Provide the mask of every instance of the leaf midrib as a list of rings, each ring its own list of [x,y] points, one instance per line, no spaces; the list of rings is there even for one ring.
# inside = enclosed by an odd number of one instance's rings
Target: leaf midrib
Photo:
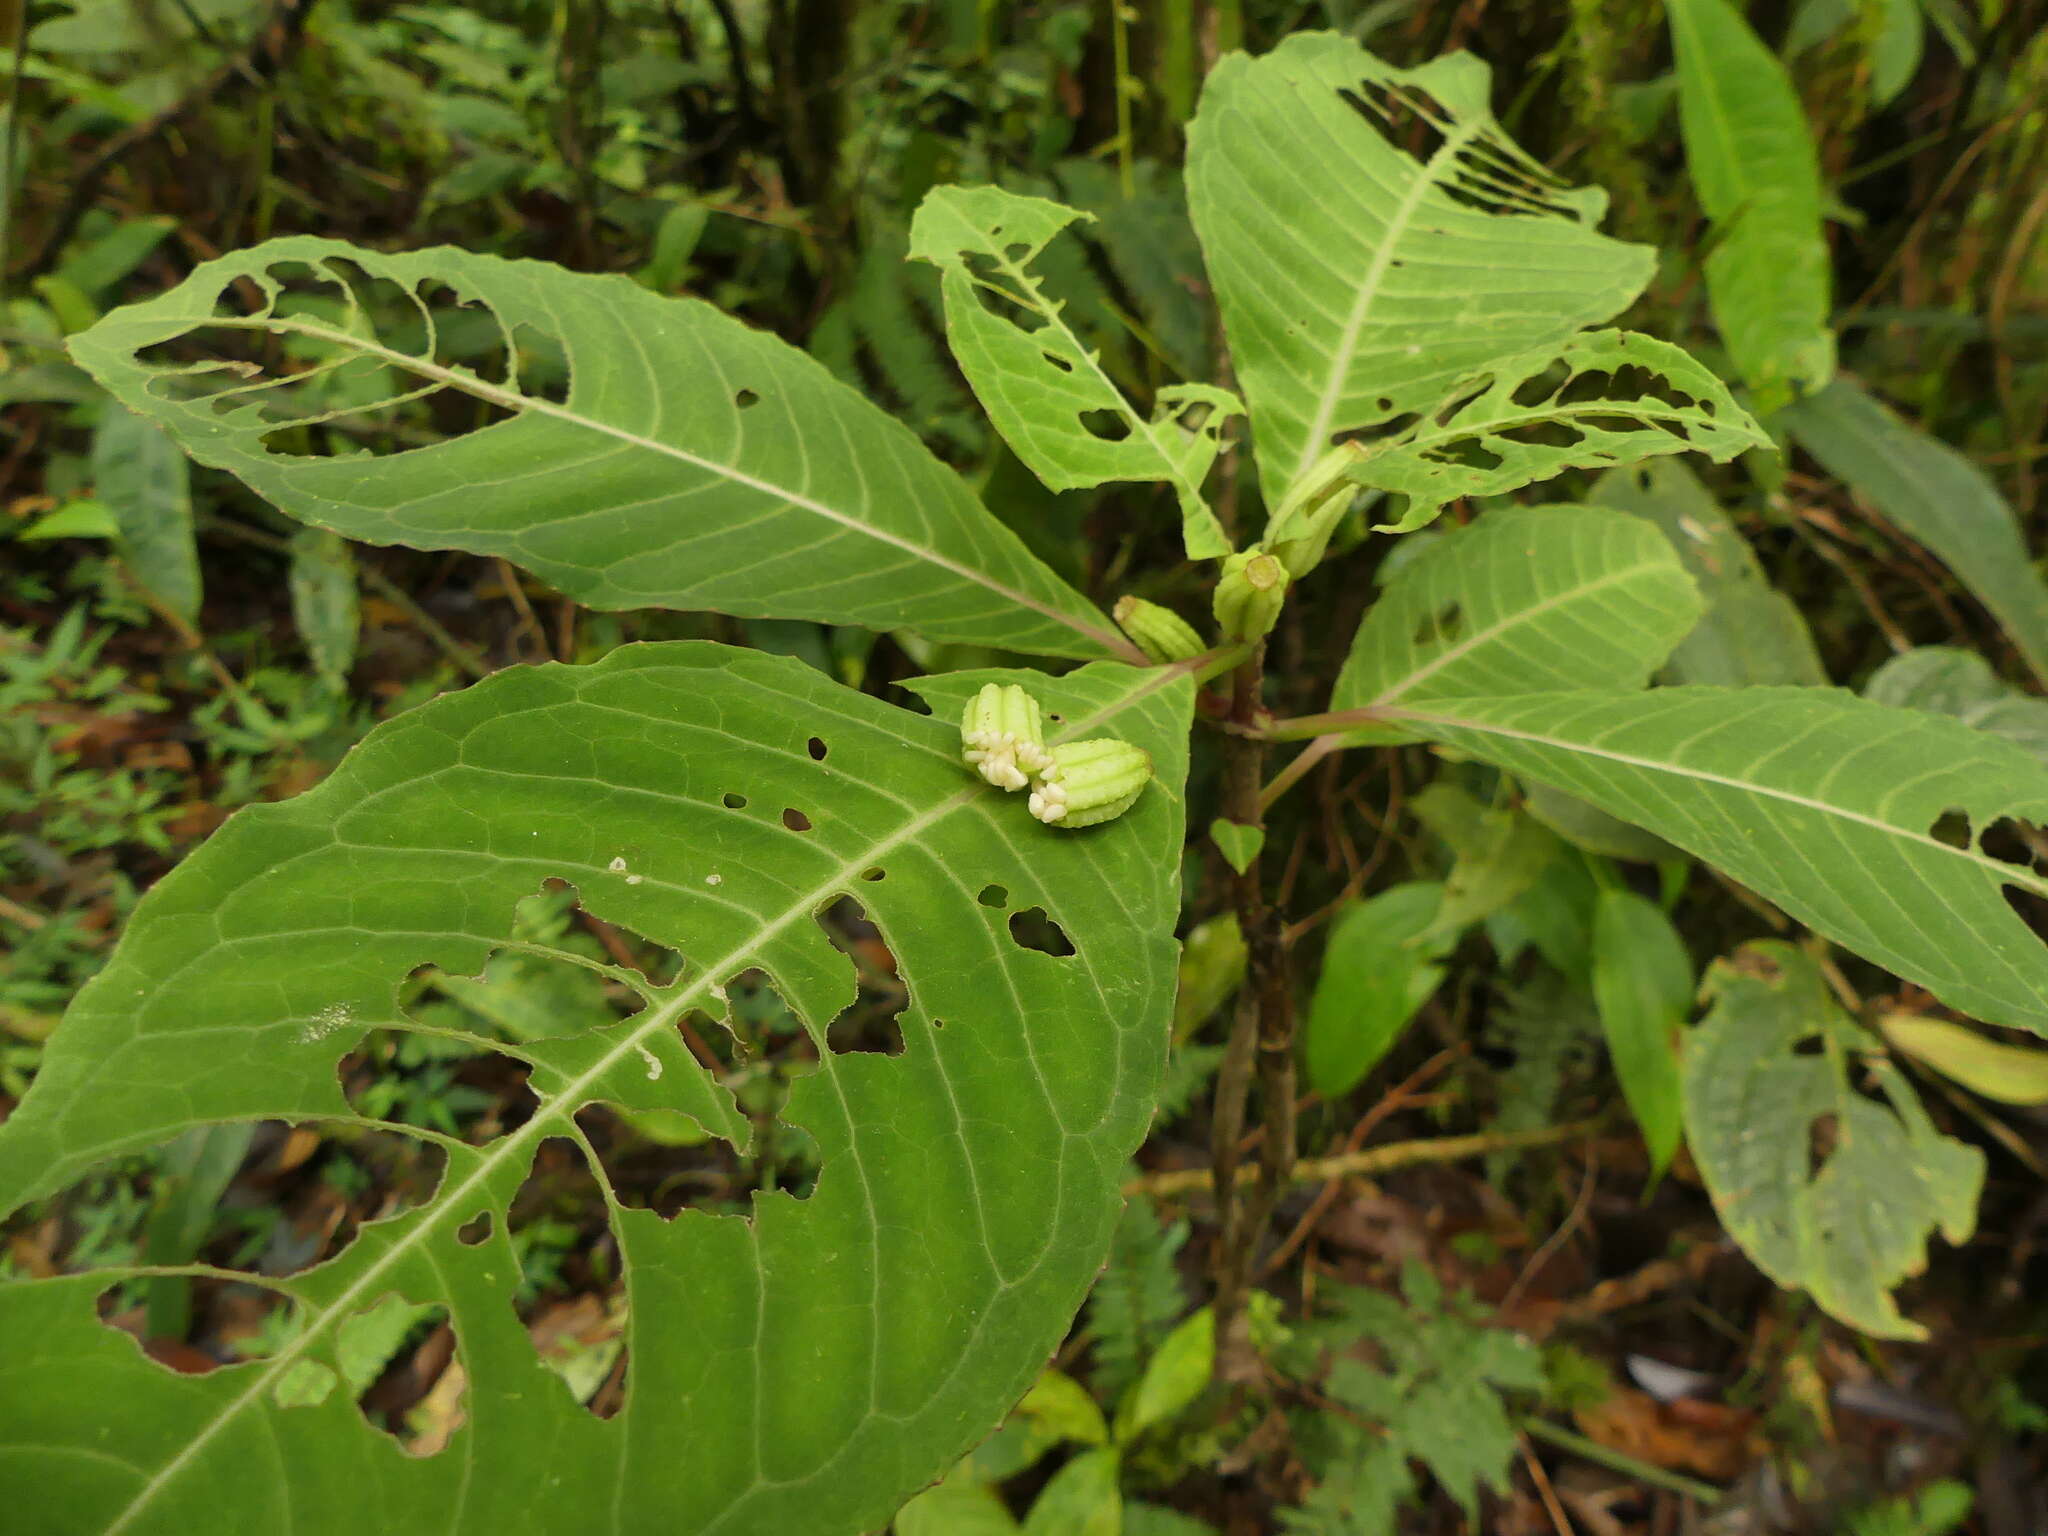
[[[436,1229],[435,1210],[455,1212],[513,1156],[531,1143],[574,1123],[573,1116],[587,1092],[623,1061],[707,997],[716,980],[746,969],[772,938],[811,913],[862,870],[988,792],[983,786],[970,784],[842,863],[828,879],[789,903],[782,915],[758,929],[753,938],[704,968],[698,980],[649,1010],[646,1020],[623,1032],[615,1045],[559,1091],[523,1125],[480,1152],[474,1169],[458,1186],[442,1192],[410,1231],[400,1236],[350,1284],[317,1313],[309,1305],[304,1327],[255,1371],[248,1389],[222,1406],[137,1492],[105,1529],[102,1536],[119,1536],[146,1510],[158,1491],[185,1469],[243,1411],[264,1396],[319,1335]],[[1193,662],[1146,669],[1129,693],[1055,734],[1053,742],[1072,740],[1195,670]]]
[[[1727,788],[1796,806],[1844,821],[1851,822],[1962,861],[2005,883],[2017,885],[2043,896],[2048,896],[2048,880],[2022,867],[2000,861],[1971,848],[1959,848],[1927,834],[1840,805],[1760,783],[1653,758],[1423,708],[1394,706],[1385,709],[1386,717],[1454,727],[1482,734],[1527,742],[1565,752]]]
[[[978,570],[796,491],[642,434],[570,410],[564,405],[496,385],[478,376],[344,332],[296,320],[209,317],[196,321],[190,329],[213,328],[252,330],[272,334],[291,334],[348,348],[516,413],[532,411],[605,435],[627,445],[670,457],[787,503],[901,551],[1074,630],[1120,658],[1135,661],[1140,656],[1124,637],[1087,623]]]

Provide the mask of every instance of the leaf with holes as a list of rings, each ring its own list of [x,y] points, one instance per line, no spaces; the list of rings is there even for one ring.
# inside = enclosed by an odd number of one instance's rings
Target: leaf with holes
[[[513,560],[592,608],[669,607],[917,630],[933,638],[1069,657],[1137,656],[1087,601],[1056,577],[902,426],[796,350],[700,302],[660,298],[621,276],[591,276],[444,249],[389,256],[327,240],[294,236],[203,264],[179,287],[114,312],[71,342],[76,358],[129,408],[162,425],[197,460],[232,472],[290,516],[366,542],[464,550]],[[397,408],[423,400],[448,436],[392,450]]]
[[[1157,480],[1172,484],[1179,500],[1186,548],[1191,558],[1221,558],[1231,547],[1201,495],[1202,483],[1221,448],[1223,427],[1243,406],[1227,390],[1205,385],[1175,385],[1159,391],[1159,410],[1150,421],[1134,408],[1062,317],[1062,306],[1046,296],[1030,265],[1061,231],[1086,214],[1044,199],[1018,196],[995,187],[943,187],[928,193],[913,220],[910,255],[940,268],[948,333],[955,355],[993,422],[1022,460],[1053,490],[1086,488],[1112,481]]]
[[[966,673],[918,683],[935,713],[920,716],[844,689],[797,661],[692,642],[624,648],[594,667],[513,669],[384,724],[322,785],[292,801],[244,810],[144,898],[121,945],[54,1034],[42,1073],[0,1135],[0,1214],[76,1182],[101,1162],[201,1125],[279,1119],[385,1129],[345,1098],[336,1063],[373,1029],[481,1050],[528,1073],[532,1118],[482,1143],[395,1126],[444,1160],[438,1191],[303,1273],[248,1279],[296,1304],[298,1327],[272,1358],[186,1378],[166,1372],[95,1316],[112,1271],[0,1286],[0,1498],[52,1533],[186,1533],[218,1523],[222,1488],[233,1487],[239,1523],[266,1530],[852,1532],[874,1528],[992,1427],[1041,1369],[1101,1264],[1117,1219],[1122,1172],[1152,1115],[1171,1011],[1190,671],[1100,664],[1065,675]],[[755,1133],[724,1080],[750,1068],[715,1015],[743,988],[779,992],[816,1067],[795,1081],[777,1129],[811,1136],[822,1168],[807,1196],[763,1189],[747,1214],[610,1208],[628,1299],[624,1407],[609,1421],[584,1411],[545,1366],[511,1308],[521,1266],[506,1228],[508,1205],[537,1156],[577,1146],[601,1166],[588,1107],[684,1116],[743,1155]],[[407,1013],[398,989],[417,968],[474,976],[504,947],[521,902],[554,879],[572,881],[586,914],[682,952],[673,984],[532,940],[520,952],[590,967],[644,1003],[619,1022],[519,1039]],[[956,719],[967,689],[1028,679],[1062,736],[1111,733],[1151,752],[1158,776],[1128,815],[1080,834],[1051,833],[960,765]],[[466,1383],[466,1421],[436,1455],[398,1456],[341,1392],[314,1390],[352,1318],[393,1305],[444,1307]],[[856,903],[910,998],[892,1020],[897,1054],[843,1051],[835,1017],[856,1001],[855,970],[823,917]]]
[[[1407,431],[1369,448],[1347,474],[1361,484],[1409,497],[1404,514],[1384,531],[1406,532],[1432,521],[1451,499],[1496,496],[1578,469],[1619,467],[1651,457],[1695,450],[1721,461],[1753,448],[1771,448],[1771,441],[1709,371],[1676,346],[1635,333],[1607,330],[1583,334],[1564,344],[1500,360],[1457,383],[1444,403]],[[1633,381],[1647,380],[1648,393]]]
[[[1443,537],[1398,571],[1359,628],[1330,698],[1333,711],[1584,686],[1642,686],[1700,614],[1699,597],[1667,540],[1638,519],[1595,507],[1496,509]],[[1413,733],[1377,724],[1346,734],[1352,744],[1412,740]]]
[[[1976,1017],[2048,1034],[2048,950],[2007,899],[2048,897],[2048,880],[2026,862],[2006,862],[1982,845],[1998,821],[2048,822],[2048,770],[2015,745],[1945,718],[1873,704],[1832,689],[1683,687],[1636,692],[1580,691],[1390,706],[1388,717],[1430,739],[1573,794],[1715,865],[1809,926]],[[1957,815],[1970,824],[1967,839],[1950,830]]]
[[[1774,941],[1752,945],[1710,968],[1706,985],[1715,1005],[1689,1039],[1684,1064],[1685,1120],[1689,1144],[1723,1224],[1754,1262],[1779,1285],[1807,1290],[1831,1314],[1873,1335],[1919,1340],[1927,1331],[1901,1316],[1888,1292],[1925,1267],[1927,1235],[1937,1227],[1952,1244],[1969,1239],[1986,1166],[1981,1150],[1938,1133],[1895,1064],[1874,1055],[1865,1064],[1885,1102],[1861,1095],[1852,1088],[1846,1055],[1877,1045],[1839,1008],[1813,959],[1790,945]]]
[[[1625,309],[1649,280],[1654,252],[1597,234],[1605,193],[1567,187],[1507,138],[1490,111],[1491,71],[1470,55],[1453,54],[1413,70],[1393,69],[1342,35],[1297,34],[1260,59],[1230,54],[1210,73],[1189,135],[1188,196],[1252,423],[1267,504],[1277,507],[1339,434],[1387,429],[1440,405],[1460,381],[1502,358],[1553,346]]]

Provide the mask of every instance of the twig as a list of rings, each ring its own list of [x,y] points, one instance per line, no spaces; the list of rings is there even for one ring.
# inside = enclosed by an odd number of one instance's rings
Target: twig
[[[1288,1174],[1289,1183],[1308,1183],[1354,1175],[1379,1174],[1406,1167],[1464,1160],[1496,1152],[1559,1144],[1595,1134],[1606,1127],[1606,1120],[1595,1118],[1524,1131],[1478,1133],[1387,1144],[1357,1152],[1296,1162]],[[1126,1195],[1143,1194],[1158,1198],[1215,1188],[1213,1169],[1179,1169],[1144,1175],[1127,1182],[1121,1191]],[[1258,1170],[1246,1165],[1235,1169],[1235,1181],[1241,1185],[1255,1178]]]

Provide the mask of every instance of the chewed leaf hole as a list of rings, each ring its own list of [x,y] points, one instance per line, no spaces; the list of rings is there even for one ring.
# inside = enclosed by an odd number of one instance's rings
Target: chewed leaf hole
[[[749,803],[748,796],[735,792],[726,792],[722,797],[722,803],[725,808],[732,809],[745,809]]]
[[[488,1241],[494,1226],[494,1218],[491,1211],[484,1210],[458,1227],[455,1234],[458,1242],[466,1246],[479,1246]]]
[[[457,1357],[456,1338],[445,1307],[435,1303],[415,1303],[389,1291],[371,1305],[342,1319],[335,1327],[332,1343],[334,1364],[369,1424],[398,1440],[410,1455],[434,1455],[445,1447],[462,1418],[466,1375]],[[315,1376],[304,1384],[315,1391],[324,1384]]]
[[[1970,817],[1960,809],[1951,808],[1940,815],[1929,829],[1929,835],[1949,847],[1967,851],[1972,845],[1972,835]]]
[[[1417,646],[1454,642],[1462,635],[1465,625],[1461,605],[1455,600],[1422,617],[1412,637],[1412,643]]]
[[[496,311],[437,279],[410,285],[373,273],[365,262],[329,256],[316,262],[272,262],[252,287],[268,290],[261,306],[233,304],[215,314],[234,325],[196,323],[178,336],[142,349],[138,360],[153,373],[147,388],[160,399],[202,402],[217,423],[256,433],[264,451],[287,456],[342,456],[364,453],[396,454],[418,446],[422,417],[432,438],[460,436],[519,417],[535,402],[558,406],[569,396],[570,366],[560,339],[525,322],[510,324]]]
[[[811,819],[804,812],[792,807],[784,809],[781,815],[782,824],[789,830],[802,833],[811,831],[813,826]]]
[[[267,1286],[223,1281],[210,1277],[166,1276],[120,1282],[101,1292],[95,1302],[102,1325],[128,1335],[145,1356],[163,1369],[181,1375],[205,1375],[225,1365],[272,1357],[292,1333],[295,1305],[287,1296]]]
[[[566,1137],[549,1137],[539,1145],[527,1175],[508,1207],[507,1230],[520,1267],[513,1304],[540,1361],[557,1375],[576,1402],[600,1418],[615,1412],[622,1397],[628,1312],[617,1239],[610,1226],[610,1209],[579,1145]],[[593,1105],[577,1115],[587,1133],[606,1113]]]
[[[1131,424],[1122,412],[1110,409],[1091,409],[1079,413],[1080,424],[1093,436],[1104,441],[1122,441],[1131,434]]]
[[[888,872],[880,866],[873,866],[863,871],[860,877],[863,881],[874,883],[884,880]]]
[[[1009,894],[1006,888],[1000,884],[990,883],[982,888],[977,897],[978,902],[983,906],[1000,909],[1006,907],[1009,901]]]
[[[857,901],[842,897],[819,915],[818,921],[833,945],[853,960],[857,990],[855,1001],[827,1026],[827,1048],[834,1054],[858,1053],[901,1054],[905,1044],[899,1019],[910,1002],[909,991],[899,976],[896,958],[877,927]]]
[[[410,1030],[376,1030],[358,1049],[343,1057],[336,1071],[349,1107],[364,1118],[440,1132],[481,1146],[524,1124],[538,1108],[538,1099],[526,1081],[528,1067],[510,1056],[479,1050],[460,1041]]]
[[[2039,870],[2043,865],[2048,848],[2039,829],[2009,817],[2002,817],[1988,822],[1977,832],[1975,843],[1977,850],[1985,856],[2024,870]]]
[[[748,409],[759,403],[761,397],[755,390],[744,388],[736,392],[734,399],[734,404],[737,409],[744,410]]]
[[[808,753],[813,761],[823,761],[827,757],[829,749],[827,743],[817,736],[813,736],[808,739],[807,746]]]
[[[1077,952],[1065,930],[1041,907],[1035,906],[1011,914],[1008,925],[1011,936],[1020,947],[1055,957],[1069,957]]]

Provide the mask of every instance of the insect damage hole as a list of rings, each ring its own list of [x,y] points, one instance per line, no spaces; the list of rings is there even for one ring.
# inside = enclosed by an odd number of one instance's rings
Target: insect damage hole
[[[1012,938],[1020,947],[1050,956],[1064,958],[1075,954],[1076,950],[1065,930],[1039,905],[1013,913],[1009,918],[1008,927]]]
[[[785,807],[781,814],[781,821],[785,828],[794,832],[807,833],[813,829],[813,822],[805,813],[792,807]]]
[[[734,404],[736,408],[743,411],[749,409],[759,403],[761,397],[759,393],[749,388],[742,388],[734,395]]]
[[[816,735],[808,738],[807,747],[808,754],[813,761],[824,761],[828,754],[829,749],[827,743]]]
[[[746,808],[749,803],[748,796],[735,792],[726,792],[721,798],[721,802],[725,808],[737,810]]]
[[[334,1330],[334,1360],[368,1424],[397,1440],[406,1453],[420,1458],[443,1450],[462,1420],[467,1378],[458,1356],[456,1336],[446,1307],[436,1303],[414,1303],[394,1292],[387,1292],[368,1307],[343,1319]]]
[[[894,952],[860,903],[849,897],[841,897],[819,914],[817,920],[830,942],[854,963],[856,1000],[827,1025],[827,1049],[835,1055],[867,1053],[900,1056],[905,1045],[900,1019],[910,1002],[909,990],[901,978]]]
[[[1453,600],[1420,619],[1411,641],[1418,647],[1433,643],[1447,643],[1456,641],[1464,631],[1464,618],[1460,604]]]
[[[990,883],[982,888],[977,897],[979,904],[988,907],[1000,909],[1007,907],[1009,900],[1009,894],[1006,888],[1000,884]]]
[[[540,1143],[524,1181],[508,1206],[506,1227],[521,1268],[513,1306],[539,1360],[562,1381],[574,1401],[598,1418],[611,1417],[622,1403],[630,1316],[619,1245],[604,1192],[576,1141],[551,1136]]]
[[[487,1208],[459,1226],[455,1234],[457,1242],[470,1247],[480,1246],[488,1240],[494,1227],[494,1214]]]

